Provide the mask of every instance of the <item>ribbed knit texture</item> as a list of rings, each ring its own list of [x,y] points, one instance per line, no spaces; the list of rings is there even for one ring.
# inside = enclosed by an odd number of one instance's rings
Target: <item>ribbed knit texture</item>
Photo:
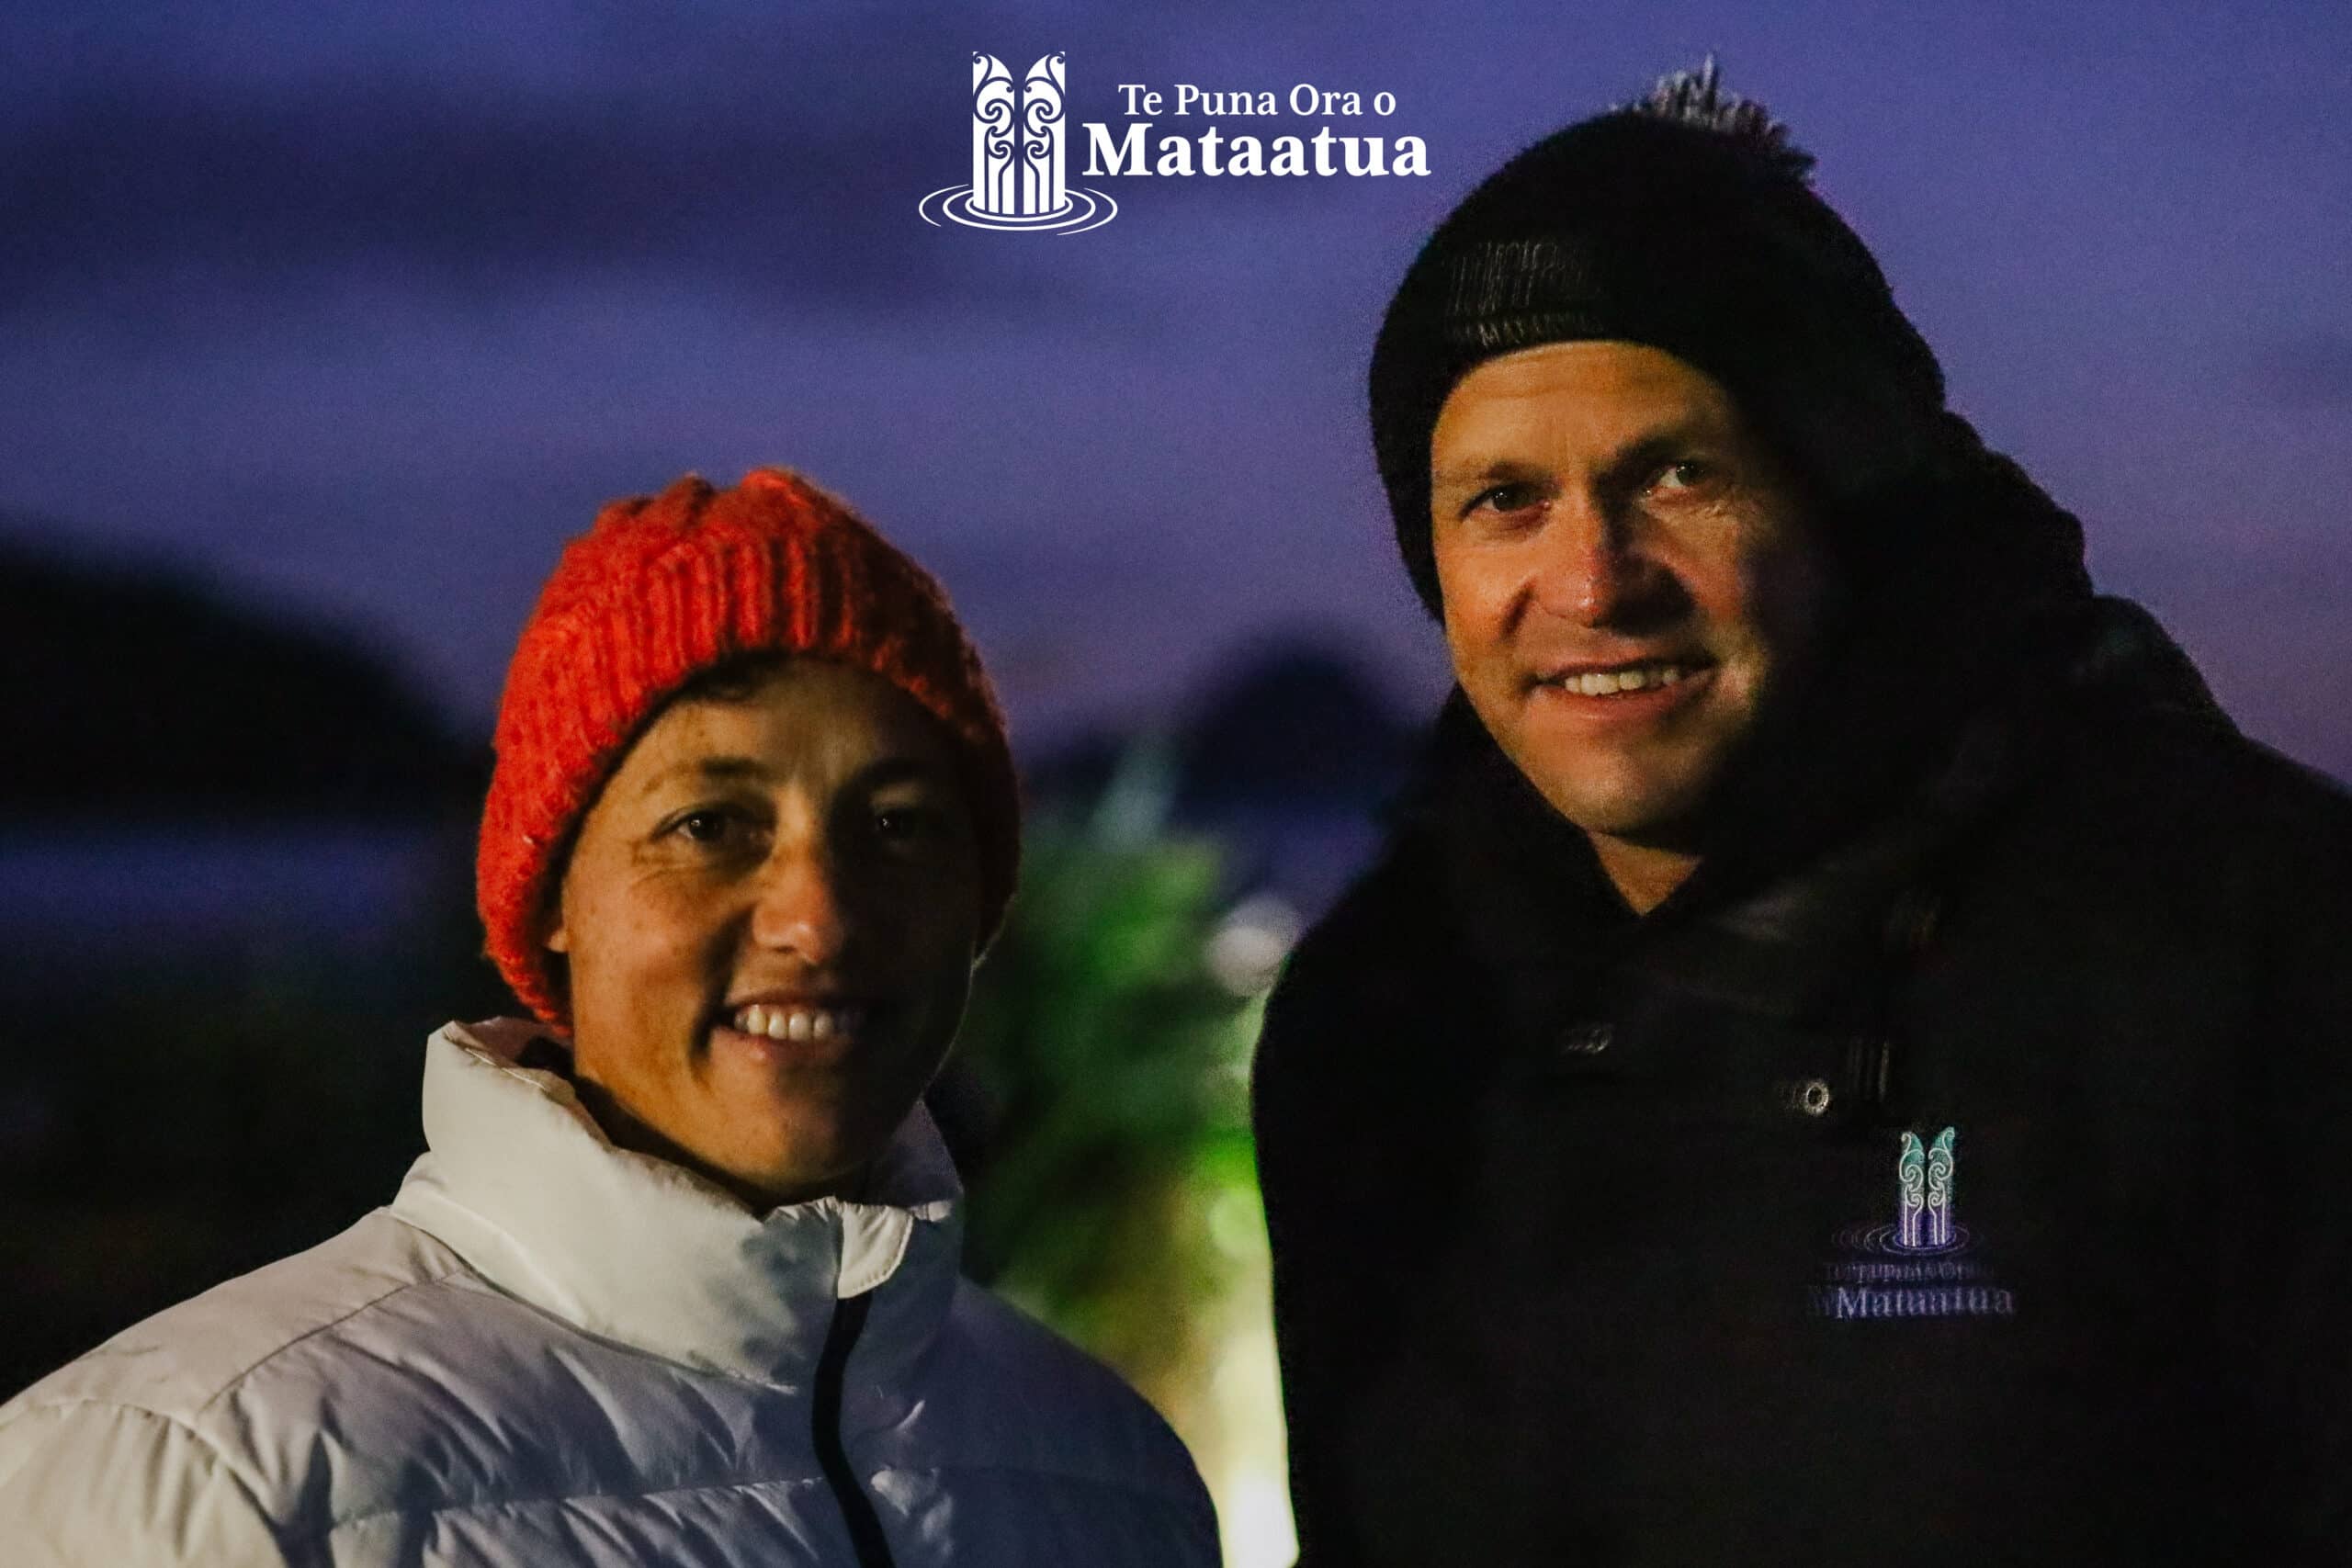
[[[1870,250],[1804,180],[1809,158],[1762,134],[1666,118],[1638,107],[1585,118],[1533,144],[1480,184],[1440,225],[1406,275],[1383,320],[1368,377],[1373,442],[1406,568],[1426,609],[1442,620],[1429,513],[1431,434],[1450,392],[1474,367],[1502,355],[1556,342],[1609,340],[1657,346],[1721,381],[1777,455],[1792,465],[1823,507],[1888,511],[1872,498],[1949,460],[1954,435],[1937,358],[1898,308]]]
[[[664,699],[695,675],[741,653],[805,653],[880,674],[942,722],[960,743],[980,854],[983,945],[993,935],[1016,881],[1019,848],[1018,788],[1000,707],[978,659],[937,581],[842,502],[788,470],[763,468],[725,491],[690,475],[657,496],[616,501],[565,550],[521,637],[506,682],[495,735],[496,764],[482,819],[476,891],[489,953],[517,997],[546,1022],[567,1025],[563,991],[541,939],[555,862],[636,734]]]

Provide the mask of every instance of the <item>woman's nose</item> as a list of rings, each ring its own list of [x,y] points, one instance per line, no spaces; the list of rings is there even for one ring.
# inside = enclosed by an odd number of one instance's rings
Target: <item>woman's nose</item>
[[[813,967],[831,964],[839,959],[847,936],[848,922],[833,870],[822,854],[802,848],[780,847],[761,868],[752,915],[751,939],[763,950],[794,953]]]

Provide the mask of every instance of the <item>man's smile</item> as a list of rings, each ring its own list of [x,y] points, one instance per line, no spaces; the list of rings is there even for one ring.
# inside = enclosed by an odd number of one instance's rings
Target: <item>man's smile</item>
[[[1714,668],[1712,660],[1696,654],[1606,662],[1558,663],[1541,670],[1531,678],[1531,686],[1589,697],[1603,697],[1669,688]]]

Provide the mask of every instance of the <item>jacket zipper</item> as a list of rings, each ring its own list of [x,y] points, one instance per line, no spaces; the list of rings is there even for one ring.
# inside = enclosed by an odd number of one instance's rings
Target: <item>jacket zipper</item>
[[[894,1568],[894,1561],[872,1502],[861,1487],[847,1458],[841,1429],[844,1376],[849,1356],[865,1324],[871,1306],[871,1292],[837,1303],[815,1375],[813,1396],[813,1437],[819,1462],[840,1509],[854,1549],[857,1568]]]

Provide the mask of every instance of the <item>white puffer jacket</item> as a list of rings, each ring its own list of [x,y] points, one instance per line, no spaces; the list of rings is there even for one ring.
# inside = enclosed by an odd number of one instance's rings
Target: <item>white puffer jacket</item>
[[[1214,1512],[1184,1450],[1153,1412],[1113,1374],[958,1275],[960,1187],[928,1116],[919,1109],[898,1134],[862,1201],[824,1199],[755,1216],[683,1168],[612,1147],[558,1075],[513,1065],[534,1031],[507,1021],[440,1031],[428,1044],[424,1111],[428,1146],[391,1203],[319,1247],[240,1278],[130,1329],[0,1406],[0,1562],[116,1568],[151,1564],[959,1564],[968,1568],[1215,1564]]]

